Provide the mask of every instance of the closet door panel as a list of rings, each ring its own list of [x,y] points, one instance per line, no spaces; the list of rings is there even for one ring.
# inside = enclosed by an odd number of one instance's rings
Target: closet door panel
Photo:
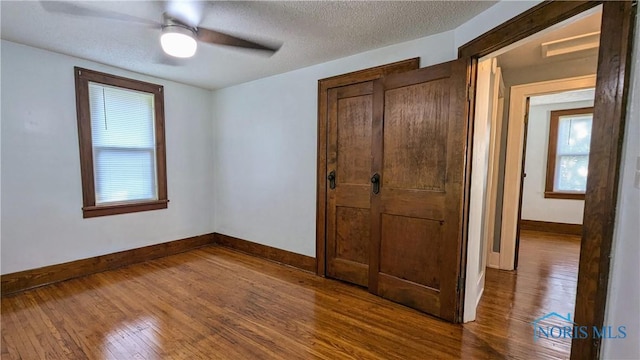
[[[458,301],[457,286],[460,269],[460,256],[462,233],[463,184],[465,164],[467,125],[466,77],[467,60],[454,61],[384,78],[374,83],[373,163],[372,170],[379,177],[379,192],[372,196],[371,257],[369,290],[379,295],[451,321],[455,321]]]
[[[327,174],[334,174],[333,182],[334,186],[328,190],[327,258],[327,276],[364,286],[368,286],[368,268],[370,252],[370,196],[369,177],[371,169],[372,95],[372,82],[363,83],[331,89],[328,94],[329,106],[329,132]]]

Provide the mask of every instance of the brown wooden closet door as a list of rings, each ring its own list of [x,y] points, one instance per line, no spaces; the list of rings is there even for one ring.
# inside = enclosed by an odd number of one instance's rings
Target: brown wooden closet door
[[[370,291],[383,297],[409,306],[450,321],[456,321],[458,297],[456,291],[460,267],[465,151],[467,131],[467,103],[466,97],[467,61],[463,59],[386,77],[374,83],[373,172],[380,175],[379,193],[372,196],[371,258],[369,286]]]
[[[372,106],[373,81],[328,90],[328,133],[327,174],[334,176],[334,180],[329,180],[327,207],[327,276],[364,286],[368,285],[368,268],[370,252],[370,193]],[[335,188],[331,189],[331,181],[335,182]]]

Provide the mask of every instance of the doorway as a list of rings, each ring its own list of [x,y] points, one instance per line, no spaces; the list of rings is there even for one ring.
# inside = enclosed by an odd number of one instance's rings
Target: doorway
[[[572,224],[565,227],[581,224],[584,204],[584,189],[582,189],[582,199],[570,200],[547,198],[550,194],[545,193],[546,164],[551,111],[578,107],[593,106],[595,75],[597,68],[598,40],[594,35],[599,34],[602,12],[597,8],[581,14],[551,29],[538,33],[511,46],[479,59],[477,67],[476,102],[469,230],[469,254],[479,254],[480,258],[469,257],[467,268],[467,285],[464,321],[468,322],[475,318],[474,308],[482,298],[485,267],[515,271],[519,252],[520,223],[531,229],[547,229],[553,224]],[[553,56],[540,50],[551,47],[555,52]],[[582,169],[582,180],[586,183],[586,169]],[[524,210],[525,222],[519,222]],[[570,197],[576,194],[564,194]]]
[[[520,259],[528,254],[520,247],[525,232],[529,237],[536,234],[562,239],[567,235],[579,238],[582,234],[584,203],[584,193],[586,189],[594,99],[594,88],[589,88],[529,96],[527,103],[525,147],[523,176],[521,180],[520,204],[516,242],[514,268],[518,269]],[[574,274],[577,279],[577,266]]]
[[[628,2],[606,2],[602,4],[603,11],[597,74],[598,82],[596,86],[591,147],[595,150],[590,155],[587,191],[585,195],[584,225],[581,241],[579,272],[574,322],[589,328],[603,326],[605,306],[613,225],[605,219],[614,219],[617,196],[618,168],[620,161],[620,150],[625,114],[625,102],[628,85],[628,70],[633,19],[635,8]],[[478,59],[510,46],[544,29],[554,26],[600,4],[589,2],[570,3],[564,2],[551,2],[541,4],[459,48],[459,56],[471,56]],[[571,358],[598,358],[601,341],[593,336],[583,339],[572,339]],[[465,291],[471,289],[469,275],[478,272],[477,268],[471,271],[467,261],[467,278]],[[468,258],[477,256],[480,260],[485,254],[471,254]],[[610,92],[611,87],[621,90],[615,94]],[[474,214],[471,204],[470,225]],[[519,132],[517,138],[522,141],[523,132]],[[522,157],[522,153],[510,157]],[[517,212],[514,221],[517,228]],[[469,250],[473,239],[469,238]],[[465,302],[465,314],[469,310]]]

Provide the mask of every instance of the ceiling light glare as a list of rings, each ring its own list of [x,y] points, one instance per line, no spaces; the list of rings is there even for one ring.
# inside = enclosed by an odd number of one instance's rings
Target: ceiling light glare
[[[180,58],[187,58],[191,57],[195,54],[197,47],[197,43],[194,37],[194,33],[189,29],[179,26],[165,26],[163,30],[160,40],[163,51],[169,55]]]

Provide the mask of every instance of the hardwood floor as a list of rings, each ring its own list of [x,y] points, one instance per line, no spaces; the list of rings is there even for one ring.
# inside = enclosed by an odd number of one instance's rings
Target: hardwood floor
[[[478,322],[463,325],[450,324],[372,295],[360,288],[215,246],[208,247],[110,271],[47,286],[2,298],[2,330],[1,355],[3,359],[332,359],[433,359],[566,358],[570,344],[539,340],[534,343],[531,320],[549,311],[571,312],[573,307],[579,243],[577,237],[565,236],[563,240],[554,239],[550,234],[526,232],[521,243],[521,265],[517,277],[511,273],[489,270],[484,298],[480,306]]]
[[[569,313],[574,313],[580,246],[580,237],[575,235],[557,234],[547,232],[521,231],[518,273],[491,269],[487,269],[485,289],[478,311],[477,321],[463,326],[474,334],[479,334],[499,354],[506,354],[508,358],[529,359],[568,359],[571,346],[571,339],[539,339],[534,341],[532,321],[553,311],[564,316]]]

